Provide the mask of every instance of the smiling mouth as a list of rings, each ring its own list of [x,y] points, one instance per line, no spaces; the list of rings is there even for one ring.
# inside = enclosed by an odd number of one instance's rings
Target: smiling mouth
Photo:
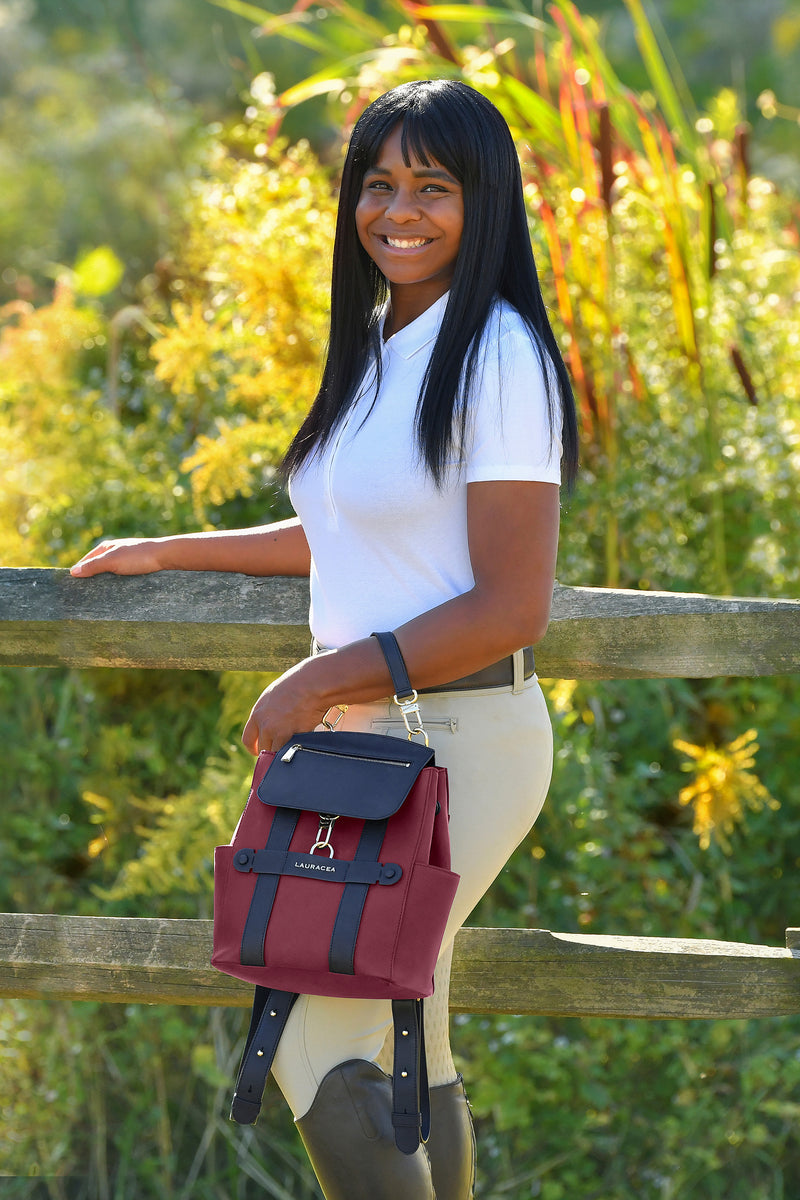
[[[387,235],[380,235],[380,240],[388,247],[401,250],[419,248],[432,243],[433,239],[424,237],[408,238],[391,237]]]

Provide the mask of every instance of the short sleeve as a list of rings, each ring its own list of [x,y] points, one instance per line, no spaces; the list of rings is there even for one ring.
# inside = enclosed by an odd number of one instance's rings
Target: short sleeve
[[[556,376],[552,374],[553,413],[549,412],[543,365],[529,334],[518,315],[504,310],[499,321],[491,321],[477,369],[471,398],[465,454],[466,482],[513,480],[561,483],[561,417]],[[542,356],[546,365],[549,359],[543,350]]]

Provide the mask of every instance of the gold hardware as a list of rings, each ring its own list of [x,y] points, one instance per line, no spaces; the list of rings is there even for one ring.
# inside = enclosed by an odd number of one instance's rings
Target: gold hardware
[[[322,723],[328,731],[333,731],[340,723],[348,709],[347,705],[338,704],[328,709],[322,719]],[[333,721],[329,721],[328,715],[335,708],[339,714]]]
[[[424,740],[425,747],[429,747],[429,740],[428,735],[423,726],[421,714],[419,708],[417,691],[412,689],[411,695],[402,700],[395,694],[392,701],[399,707],[408,735],[408,741],[412,740],[415,736],[420,735]],[[413,729],[408,717],[414,718],[415,724]]]

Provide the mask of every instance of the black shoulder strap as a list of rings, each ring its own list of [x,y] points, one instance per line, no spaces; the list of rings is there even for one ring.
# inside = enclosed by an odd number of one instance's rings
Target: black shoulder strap
[[[397,1147],[405,1154],[413,1154],[421,1141],[427,1141],[430,1131],[430,1100],[424,1034],[424,1002],[420,999],[392,1001],[394,1032],[393,1108],[392,1119]]]
[[[264,1087],[281,1036],[292,1008],[297,998],[297,993],[284,992],[256,985],[250,1025],[240,1066],[230,1112],[230,1119],[239,1124],[255,1125],[259,1115]]]

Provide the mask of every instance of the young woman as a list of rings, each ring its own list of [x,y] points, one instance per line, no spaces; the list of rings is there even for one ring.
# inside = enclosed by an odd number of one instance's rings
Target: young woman
[[[435,995],[426,1004],[426,1034],[432,1093],[432,1129],[428,1144],[409,1157],[394,1147],[389,1080],[378,1065],[391,1021],[390,1002],[301,996],[293,1010],[273,1067],[328,1200],[469,1200],[474,1187],[474,1140],[465,1094],[450,1053],[448,1030],[449,971],[454,935],[529,829],[544,802],[552,767],[552,735],[530,648],[547,630],[557,550],[561,467],[570,481],[577,464],[576,419],[569,381],[547,318],[531,250],[518,161],[508,127],[490,101],[460,82],[429,80],[400,85],[367,107],[353,133],[343,173],[333,264],[330,343],[321,388],[284,461],[297,519],[247,530],[104,542],[72,568],[77,576],[106,571],[128,574],[165,569],[229,570],[256,575],[310,575],[313,653],[265,689],[251,711],[242,739],[250,751],[278,749],[295,731],[314,728],[331,705],[347,705],[344,728],[406,734],[391,712],[389,675],[372,630],[394,629],[422,706],[437,763],[450,769],[452,866],[462,877],[437,967]]]

